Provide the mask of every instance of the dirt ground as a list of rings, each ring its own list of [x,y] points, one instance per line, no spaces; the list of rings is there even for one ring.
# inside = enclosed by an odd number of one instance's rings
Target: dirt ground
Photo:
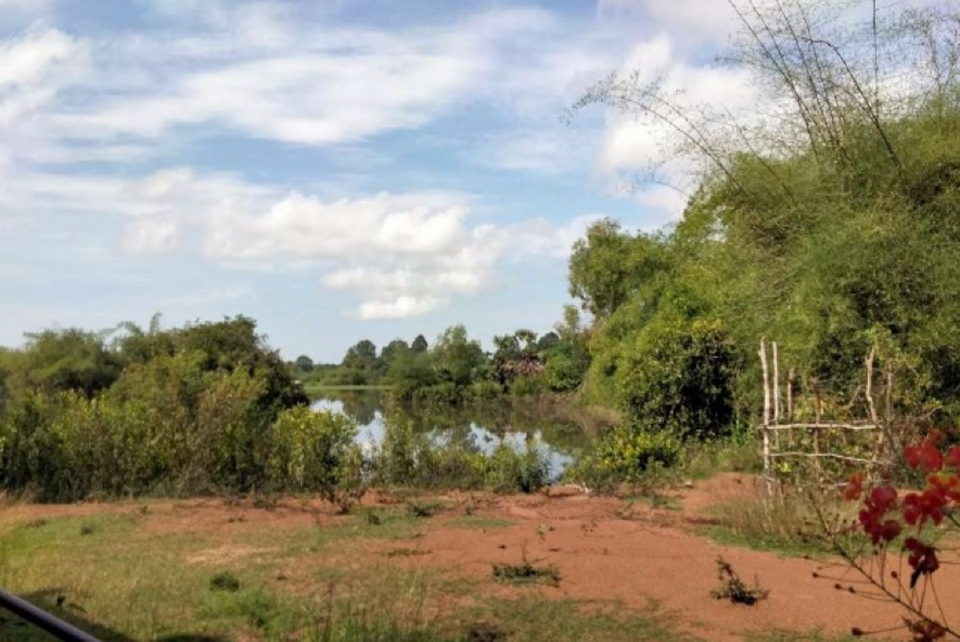
[[[443,496],[450,518],[469,511],[476,519],[503,520],[496,528],[465,527],[442,515],[426,520],[419,536],[404,543],[418,554],[390,557],[382,553],[398,546],[396,541],[373,539],[341,550],[357,564],[372,556],[403,568],[428,567],[478,580],[484,591],[507,597],[536,591],[545,596],[610,604],[618,608],[645,610],[654,605],[694,635],[709,640],[739,640],[750,633],[786,630],[808,633],[819,628],[827,635],[848,634],[853,626],[876,630],[902,625],[901,612],[895,605],[835,588],[836,580],[813,575],[817,572],[840,578],[843,568],[824,569],[824,562],[720,545],[696,533],[709,520],[706,513],[711,505],[756,492],[752,478],[726,473],[677,492],[673,507],[655,509],[640,503],[629,505],[623,499],[592,497],[574,492],[511,497],[482,494],[454,494]],[[270,510],[216,500],[150,503],[147,527],[158,532],[212,531],[241,528],[278,530],[312,524],[333,528],[342,518],[331,507],[289,500]],[[516,563],[524,559],[557,567],[563,579],[557,587],[510,587],[491,581],[492,563]],[[751,607],[713,599],[709,593],[718,586],[716,559],[723,556],[748,584],[755,578],[769,591],[769,598]],[[22,506],[20,519],[130,511],[129,503],[112,505]],[[945,566],[938,575],[939,595],[960,595],[960,566]],[[260,549],[230,550],[224,548],[200,553],[193,562],[209,559],[255,559]],[[949,621],[960,621],[960,601],[943,604]],[[369,498],[366,503],[380,505],[399,501],[384,494]]]

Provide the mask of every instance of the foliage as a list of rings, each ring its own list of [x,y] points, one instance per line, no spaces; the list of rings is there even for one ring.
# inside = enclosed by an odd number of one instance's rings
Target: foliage
[[[597,458],[602,466],[616,473],[623,480],[637,480],[646,472],[657,465],[671,467],[679,462],[682,442],[668,432],[655,432],[620,428],[612,431],[605,436],[597,448]]]
[[[519,451],[506,443],[501,443],[490,456],[488,475],[491,484],[496,491],[507,493],[515,492],[530,493],[538,491],[550,482],[549,472],[549,463],[544,453],[536,443],[527,443],[523,452]]]
[[[325,498],[346,508],[361,495],[364,489],[362,453],[354,441],[356,427],[345,415],[298,407],[286,410],[275,420],[270,433],[270,456],[268,462],[268,477],[270,486],[277,490],[299,492],[307,491],[318,492]]]
[[[663,313],[652,321],[638,334],[630,352],[623,361],[615,378],[619,402],[628,420],[645,429],[654,431],[667,430],[681,437],[714,437],[728,429],[733,419],[733,396],[731,383],[734,371],[734,355],[719,321],[704,319],[688,320],[678,315]]]
[[[800,387],[835,407],[843,408],[862,384],[863,360],[873,346],[878,350],[876,366],[896,382],[891,398],[892,411],[948,421],[960,411],[960,331],[947,320],[960,314],[959,229],[954,220],[960,189],[960,78],[956,10],[886,10],[874,24],[843,26],[826,4],[793,0],[740,13],[741,28],[721,62],[747,74],[778,108],[739,118],[719,105],[692,105],[643,73],[614,74],[588,91],[573,111],[597,104],[677,135],[665,137],[664,158],[683,157],[700,169],[681,221],[661,234],[630,234],[609,220],[596,223],[575,247],[570,262],[570,291],[595,318],[590,340],[591,365],[585,388],[593,402],[619,406],[647,421],[658,417],[689,435],[715,432],[734,419],[755,422],[758,408],[756,347],[764,336],[779,341],[782,364],[795,370]],[[911,68],[912,85],[894,94],[890,79]],[[696,401],[702,391],[708,403],[685,413],[681,397]],[[691,365],[700,373],[683,383],[675,375]],[[665,367],[656,367],[659,350],[668,352]]]

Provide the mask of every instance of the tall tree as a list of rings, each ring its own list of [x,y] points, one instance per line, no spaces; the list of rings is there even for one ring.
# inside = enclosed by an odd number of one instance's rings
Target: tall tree
[[[426,352],[428,350],[429,346],[427,341],[423,334],[419,334],[414,340],[411,345],[411,349],[415,352],[420,353]]]

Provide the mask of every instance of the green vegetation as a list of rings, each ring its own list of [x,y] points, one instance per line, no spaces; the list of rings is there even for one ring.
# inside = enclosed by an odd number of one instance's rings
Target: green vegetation
[[[545,584],[551,586],[558,586],[562,577],[558,570],[552,566],[542,567],[537,566],[527,561],[517,564],[493,564],[493,577],[499,581],[514,584],[524,585],[529,584]]]
[[[576,309],[572,307],[567,311],[564,322],[542,336],[530,330],[521,329],[512,334],[494,337],[494,353],[485,352],[478,341],[471,340],[464,325],[452,326],[439,336],[431,347],[421,334],[410,344],[399,338],[379,350],[370,340],[361,340],[349,349],[340,364],[315,365],[309,357],[301,356],[290,365],[309,391],[379,388],[390,389],[397,399],[423,406],[443,406],[460,404],[466,401],[495,399],[507,394],[518,397],[574,391],[582,382],[589,360],[586,349],[586,330],[582,327]]]

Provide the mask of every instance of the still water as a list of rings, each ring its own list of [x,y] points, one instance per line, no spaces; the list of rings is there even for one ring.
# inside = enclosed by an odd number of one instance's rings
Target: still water
[[[468,448],[476,447],[489,454],[504,442],[522,449],[525,442],[536,441],[549,457],[551,475],[558,479],[567,467],[579,458],[590,443],[589,429],[557,409],[545,409],[527,404],[514,404],[507,400],[468,405],[460,407],[413,409],[392,403],[387,394],[377,391],[329,391],[314,400],[313,407],[345,414],[353,419],[359,426],[358,441],[363,445],[377,445],[383,440],[386,408],[389,403],[390,417],[412,422],[416,431],[427,434],[438,443],[456,442]]]

